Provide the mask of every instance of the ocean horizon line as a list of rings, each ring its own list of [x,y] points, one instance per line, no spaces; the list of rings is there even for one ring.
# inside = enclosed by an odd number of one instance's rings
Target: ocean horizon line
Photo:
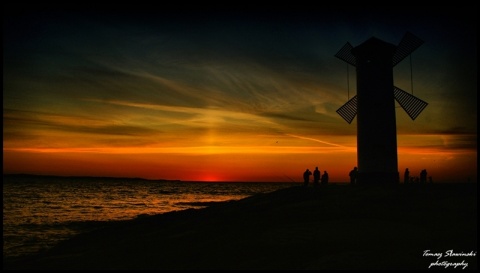
[[[19,177],[26,178],[30,177],[35,178],[48,178],[91,179],[95,179],[112,180],[116,181],[121,180],[136,180],[140,181],[161,182],[170,182],[193,183],[275,183],[294,184],[303,185],[303,181],[245,181],[223,180],[216,180],[212,181],[202,180],[192,180],[170,179],[164,179],[162,178],[156,179],[137,177],[100,176],[76,175],[59,175],[39,174],[17,173],[4,173],[2,177]],[[475,180],[465,181],[441,181],[429,182],[425,184],[475,184],[478,182]],[[347,181],[332,181],[327,184],[344,185],[348,185],[351,183]],[[398,184],[400,185],[404,184],[401,180]],[[422,183],[414,183],[408,183],[413,185]],[[313,185],[312,181],[309,183]]]
[[[223,180],[216,180],[212,181],[202,180],[192,180],[170,179],[162,179],[164,178],[155,179],[138,177],[116,176],[100,176],[78,175],[59,175],[39,174],[17,173],[13,173],[5,174],[4,172],[3,176],[14,177],[21,177],[44,178],[62,178],[85,179],[95,179],[118,180],[126,180],[124,179],[133,180],[145,181],[160,182],[177,182],[200,183],[282,183],[301,184],[300,182],[284,181],[245,181]],[[347,183],[345,182],[339,182],[342,183]]]

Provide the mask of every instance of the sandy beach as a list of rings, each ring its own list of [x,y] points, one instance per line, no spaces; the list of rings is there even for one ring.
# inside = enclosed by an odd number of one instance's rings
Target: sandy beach
[[[346,269],[450,269],[477,269],[477,184],[467,184],[443,184],[379,186],[322,185],[316,188],[297,186],[265,194],[259,194],[241,200],[213,204],[203,209],[192,209],[112,223],[104,228],[77,236],[44,253],[30,257],[4,260],[3,269],[194,269],[257,269],[261,270]]]

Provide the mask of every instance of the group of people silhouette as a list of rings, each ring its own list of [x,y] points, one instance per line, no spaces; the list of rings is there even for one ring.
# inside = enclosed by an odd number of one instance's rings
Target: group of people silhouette
[[[313,185],[317,187],[320,183],[323,184],[328,184],[329,176],[326,170],[323,174],[324,175],[320,175],[320,170],[316,167],[312,174],[312,172],[307,168],[303,174],[304,186],[308,186],[310,180],[310,176],[313,174]],[[421,170],[420,175],[415,177],[411,176],[410,175],[409,167],[405,169],[404,176],[404,184],[413,183],[427,183],[427,171],[426,169]],[[356,166],[349,172],[350,184],[353,185],[357,183],[358,169]],[[428,179],[431,184],[433,181],[431,175]]]
[[[427,181],[427,170],[425,169],[421,170],[419,176],[410,176],[410,173],[409,168],[406,168],[404,174],[404,184],[413,183],[426,183]],[[428,177],[429,182],[431,183],[433,182],[432,177],[431,175],[430,177]]]
[[[323,184],[328,184],[329,176],[326,170],[324,172],[322,176],[321,173],[317,166],[315,169],[313,172],[313,184],[314,186],[318,186],[320,183]],[[308,186],[308,185],[310,181],[310,177],[312,174],[312,173],[309,169],[305,169],[307,170],[303,173],[304,185],[304,186]]]

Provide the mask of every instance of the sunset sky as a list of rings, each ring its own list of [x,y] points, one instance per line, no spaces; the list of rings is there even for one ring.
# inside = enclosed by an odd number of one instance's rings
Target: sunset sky
[[[434,181],[477,181],[477,39],[476,19],[468,9],[448,8],[436,10],[395,9],[315,9],[308,11],[235,12],[231,11],[142,10],[101,12],[19,10],[4,14],[3,53],[3,173],[137,177],[152,179],[178,179],[186,181],[245,181],[300,182],[305,168],[327,171],[332,182],[346,182],[350,169],[357,165],[356,148],[356,119],[349,125],[335,111],[356,93],[355,69],[334,56],[347,41],[356,46],[373,36],[397,46],[407,30],[426,42],[394,68],[394,85],[415,95],[429,104],[416,120],[412,121],[401,107],[397,107],[398,168],[401,175],[407,166],[413,176],[425,168]]]

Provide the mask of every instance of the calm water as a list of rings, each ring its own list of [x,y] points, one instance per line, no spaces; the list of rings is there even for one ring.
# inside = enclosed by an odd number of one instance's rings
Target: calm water
[[[100,227],[102,222],[131,219],[145,215],[151,215],[192,208],[201,208],[206,206],[205,202],[236,200],[259,193],[269,192],[295,185],[291,183],[231,183],[170,182],[127,179],[85,178],[14,176],[4,176],[3,189],[3,258],[31,254],[50,247],[78,233]]]

